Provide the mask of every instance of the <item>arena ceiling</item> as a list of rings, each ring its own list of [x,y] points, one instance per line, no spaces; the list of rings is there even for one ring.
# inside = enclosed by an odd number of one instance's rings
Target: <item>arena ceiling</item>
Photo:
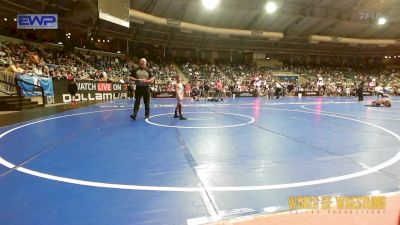
[[[366,38],[395,38],[400,36],[400,18],[399,14],[400,8],[400,2],[397,0],[294,0],[276,1],[279,7],[278,11],[272,14],[267,14],[264,9],[265,0],[222,0],[218,6],[212,11],[205,9],[200,0],[155,0],[151,1],[133,0],[131,3],[131,8],[165,18],[169,18],[216,27],[234,28],[254,30],[260,30],[280,32],[296,35],[320,34],[327,35]],[[389,22],[386,26],[377,26],[372,13],[379,14],[388,18]],[[366,12],[370,13],[367,18]]]
[[[130,28],[121,27],[105,21],[98,21],[97,0],[22,0],[18,1],[6,0],[1,0],[0,8],[3,14],[14,13],[40,13],[47,12],[58,13],[63,27],[67,29],[78,29],[85,34],[90,33],[94,35],[106,35],[110,37],[125,39],[140,43],[148,43],[163,46],[180,47],[200,50],[205,49],[278,52],[296,54],[328,54],[339,55],[400,53],[399,46],[353,46],[334,43],[309,43],[308,35],[321,35],[370,39],[400,39],[400,2],[396,0],[275,0],[278,6],[278,10],[272,14],[265,13],[264,6],[267,0],[220,0],[220,4],[212,11],[205,9],[202,4],[201,0],[131,0],[129,5],[132,9],[160,17],[213,27],[260,31],[283,32],[285,37],[281,40],[276,41],[258,37],[222,36],[196,32],[187,32],[176,28],[149,23],[141,23],[131,22]],[[375,22],[380,15],[386,17],[388,22],[384,25],[379,25]]]

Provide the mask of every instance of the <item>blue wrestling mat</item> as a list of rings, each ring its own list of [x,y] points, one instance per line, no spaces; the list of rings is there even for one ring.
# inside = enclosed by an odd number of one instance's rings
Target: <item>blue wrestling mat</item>
[[[94,224],[98,225],[159,224],[200,224],[241,215],[288,210],[287,196],[300,195],[364,195],[400,191],[400,98],[393,98],[393,108],[379,108],[365,107],[372,99],[359,103],[352,98],[326,98],[310,97],[273,100],[262,98],[244,98],[230,99],[220,102],[184,101],[183,113],[189,120],[183,121],[173,118],[175,99],[151,99],[151,117],[145,121],[143,105],[135,122],[128,117],[132,112],[133,100],[120,100],[102,103],[0,128],[0,224],[15,225],[51,224],[62,225]]]

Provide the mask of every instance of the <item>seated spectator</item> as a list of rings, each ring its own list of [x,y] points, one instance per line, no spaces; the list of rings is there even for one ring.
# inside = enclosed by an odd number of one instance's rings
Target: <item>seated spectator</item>
[[[16,74],[17,73],[23,73],[24,71],[21,67],[19,63],[15,63],[15,64],[11,62],[7,69],[3,71],[5,72],[4,73],[10,76],[14,77]]]

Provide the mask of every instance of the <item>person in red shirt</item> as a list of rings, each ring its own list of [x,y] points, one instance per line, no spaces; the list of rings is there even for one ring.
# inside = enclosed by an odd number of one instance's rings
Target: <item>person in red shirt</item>
[[[218,79],[216,82],[217,94],[217,98],[220,99],[222,98],[222,87],[223,89],[222,84]]]
[[[185,93],[187,97],[191,97],[191,87],[189,83],[188,82],[185,86]]]

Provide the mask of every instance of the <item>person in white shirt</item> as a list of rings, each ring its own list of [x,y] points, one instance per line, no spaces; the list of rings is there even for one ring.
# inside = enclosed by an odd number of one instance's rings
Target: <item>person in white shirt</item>
[[[316,83],[319,95],[322,96],[326,93],[324,93],[325,91],[325,85],[324,81],[322,77],[319,77],[317,82]]]
[[[282,89],[282,87],[280,83],[276,81],[275,84],[275,93],[276,99],[279,99],[280,94]]]
[[[350,86],[347,86],[346,89],[346,96],[349,97],[350,97],[351,90]]]
[[[378,84],[375,88],[374,90],[376,94],[378,97],[379,99],[379,96],[383,97],[384,91],[382,86]]]

